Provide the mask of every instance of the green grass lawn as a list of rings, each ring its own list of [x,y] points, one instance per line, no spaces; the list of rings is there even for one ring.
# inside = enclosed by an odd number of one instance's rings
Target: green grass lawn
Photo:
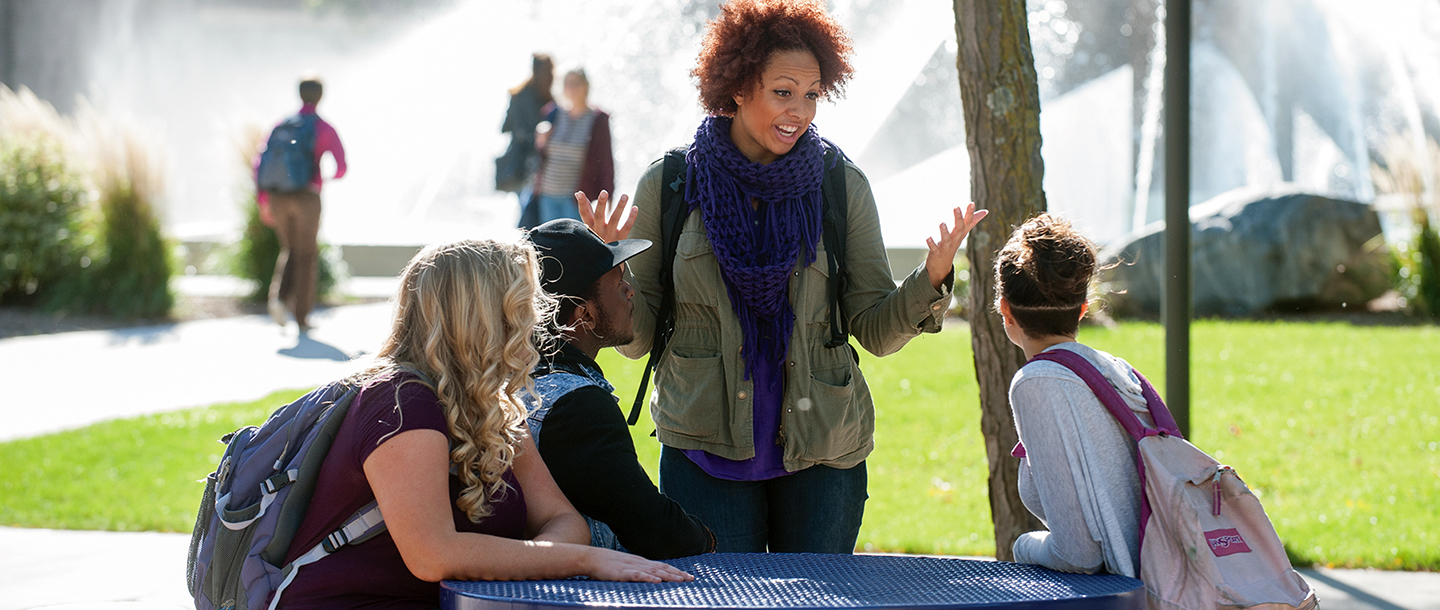
[[[1193,327],[1192,441],[1236,469],[1260,495],[1281,536],[1299,563],[1440,570],[1440,511],[1440,495],[1440,327],[1362,327],[1339,323],[1280,323],[1200,321]],[[968,332],[962,323],[943,333],[919,337],[897,355],[881,359],[862,353],[862,365],[877,403],[877,449],[868,462],[871,494],[859,543],[866,550],[986,555],[995,553],[985,491],[987,475]],[[195,481],[211,470],[223,447],[214,440],[238,426],[262,421],[274,407],[301,393],[280,392],[255,403],[221,405],[105,423],[80,430],[0,444],[0,524],[32,527],[189,532],[202,487]],[[1128,359],[1163,390],[1163,330],[1155,324],[1125,323],[1115,329],[1085,328],[1080,340]],[[627,410],[638,384],[640,364],[607,352],[601,359]],[[647,417],[633,431],[642,460],[654,476],[658,450]]]

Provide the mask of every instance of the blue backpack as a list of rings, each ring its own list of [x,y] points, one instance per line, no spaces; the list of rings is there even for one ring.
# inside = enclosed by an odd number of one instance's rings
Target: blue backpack
[[[350,381],[336,381],[319,388],[280,408],[262,425],[244,427],[220,439],[228,445],[215,471],[208,475],[188,553],[187,579],[197,610],[253,610],[277,607],[281,594],[301,566],[317,561],[347,544],[359,544],[387,529],[375,501],[354,514],[344,525],[292,563],[282,564],[310,503],[321,466],[359,389]]]
[[[296,192],[306,189],[311,182],[314,160],[315,124],[319,116],[311,114],[298,114],[287,118],[274,128],[261,155],[257,178],[258,186],[261,190],[277,192]]]

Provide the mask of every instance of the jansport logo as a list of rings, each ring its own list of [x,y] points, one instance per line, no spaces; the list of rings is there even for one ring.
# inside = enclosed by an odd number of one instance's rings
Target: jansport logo
[[[1222,529],[1203,532],[1213,553],[1218,557],[1222,557],[1233,554],[1252,552],[1236,529]]]

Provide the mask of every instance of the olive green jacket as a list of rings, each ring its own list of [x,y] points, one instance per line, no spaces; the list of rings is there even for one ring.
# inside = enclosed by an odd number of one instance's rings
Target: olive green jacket
[[[674,264],[676,329],[656,369],[650,407],[660,443],[680,449],[699,449],[733,461],[754,457],[752,382],[744,379],[743,336],[699,212],[689,215],[678,243]],[[789,284],[789,295],[796,319],[784,371],[785,380],[780,427],[785,469],[794,472],[818,464],[847,469],[863,461],[873,449],[874,413],[873,399],[850,348],[825,348],[829,335],[828,264],[822,238],[815,262],[805,267],[803,247]],[[940,293],[931,286],[923,264],[897,286],[891,275],[870,183],[859,169],[847,162],[848,212],[846,270],[850,280],[842,301],[852,335],[864,349],[880,357],[895,352],[921,332],[939,332],[954,280],[946,280]],[[657,245],[627,261],[635,288],[634,341],[617,349],[629,358],[644,358],[650,349],[662,291],[659,280],[662,161],[655,162],[641,178],[634,200],[640,212],[630,237],[650,240]]]

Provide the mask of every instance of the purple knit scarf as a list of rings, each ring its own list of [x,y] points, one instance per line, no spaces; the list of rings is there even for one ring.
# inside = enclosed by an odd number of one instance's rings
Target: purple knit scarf
[[[767,165],[749,161],[730,140],[731,117],[710,116],[703,121],[687,154],[686,198],[693,209],[699,208],[734,310],[740,322],[744,338],[745,379],[752,378],[758,362],[782,362],[787,355],[795,317],[788,296],[789,276],[803,245],[806,266],[815,261],[823,207],[822,187],[825,146],[834,146],[820,137],[812,124],[789,152]],[[758,236],[752,226],[763,215],[763,232]],[[761,202],[758,211],[749,204],[752,198]]]

